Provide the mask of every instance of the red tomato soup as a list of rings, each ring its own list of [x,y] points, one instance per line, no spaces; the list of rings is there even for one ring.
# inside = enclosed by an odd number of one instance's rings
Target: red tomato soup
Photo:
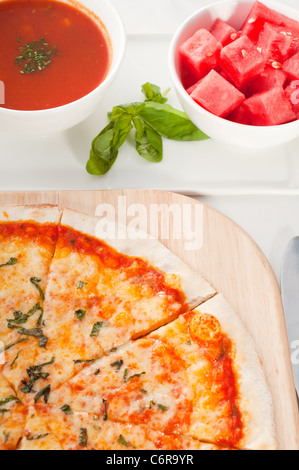
[[[10,109],[21,110],[38,110],[52,108],[67,104],[80,98],[92,91],[105,79],[109,69],[111,57],[111,48],[108,34],[105,29],[90,16],[78,7],[53,0],[5,0],[0,2],[0,80],[4,83],[5,93],[5,104],[0,106]]]

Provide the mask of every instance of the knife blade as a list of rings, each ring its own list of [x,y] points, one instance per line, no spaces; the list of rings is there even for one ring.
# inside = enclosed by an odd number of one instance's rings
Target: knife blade
[[[294,237],[288,244],[282,260],[281,277],[281,286],[282,298],[285,314],[288,335],[290,350],[294,379],[297,395],[299,395],[299,237]]]

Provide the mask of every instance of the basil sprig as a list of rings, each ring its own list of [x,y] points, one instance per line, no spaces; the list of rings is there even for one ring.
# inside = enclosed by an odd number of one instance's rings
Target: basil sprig
[[[135,141],[136,149],[140,156],[151,162],[160,162],[163,157],[163,138],[179,141],[200,141],[209,138],[193,124],[184,112],[178,110],[166,103],[167,99],[158,86],[146,82],[142,87],[142,91],[145,96],[144,102],[136,102],[120,105],[113,108],[112,112],[108,113],[109,123],[92,142],[90,156],[86,168],[88,172],[93,175],[102,175],[107,173],[111,168],[117,158],[119,150],[128,137],[132,129],[135,128]]]

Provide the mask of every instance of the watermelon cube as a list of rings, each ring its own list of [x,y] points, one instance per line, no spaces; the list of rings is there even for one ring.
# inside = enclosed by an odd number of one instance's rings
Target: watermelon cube
[[[267,65],[264,71],[254,79],[251,81],[246,90],[246,94],[248,97],[261,92],[269,90],[272,88],[279,86],[283,87],[287,81],[287,77],[281,68],[276,68],[271,65]]]
[[[199,29],[192,37],[187,40],[180,46],[179,51],[182,63],[182,68],[184,68],[198,80],[201,78],[217,65],[220,51],[222,49],[222,45],[207,29]]]
[[[202,79],[200,80],[191,86],[186,89],[186,91],[190,96],[194,90],[195,90],[202,80]]]
[[[227,23],[222,20],[218,18],[214,23],[211,28],[210,31],[213,36],[224,46],[230,43],[235,40],[239,37],[239,32],[234,28]]]
[[[276,87],[267,91],[254,95],[243,102],[243,105],[248,114],[248,117],[253,125],[260,126],[271,126],[278,125],[290,122],[296,119],[296,115],[293,110],[290,102],[283,88],[281,87]]]
[[[258,39],[259,35],[262,30],[266,21],[276,25],[284,26],[297,37],[299,37],[299,24],[298,22],[283,15],[267,7],[258,1],[256,1],[253,6],[251,11],[242,27],[242,34],[247,36],[251,41],[255,43]]]
[[[299,52],[293,56],[289,59],[283,64],[283,70],[291,80],[299,80]]]
[[[227,118],[227,119],[236,123],[247,125],[251,125],[251,121],[247,111],[244,107],[242,103],[241,105],[236,108]]]
[[[257,49],[251,41],[245,36],[243,36],[222,49],[220,55],[220,65],[232,80],[236,87],[240,89],[251,79],[256,77],[258,74],[262,73],[265,67],[266,61],[262,54]]]
[[[297,117],[298,120],[299,116],[299,81],[295,81],[291,82],[285,90],[285,92],[291,103],[294,111]]]
[[[195,100],[200,105],[217,116],[222,117],[226,117],[245,100],[245,96],[230,83],[214,70],[212,70],[207,76],[203,78],[195,89],[191,94],[191,98]]]
[[[267,60],[276,61],[282,63],[289,58],[295,54],[299,49],[299,38],[294,36],[292,32],[288,31],[285,27],[276,25],[266,22],[260,34],[257,42],[257,46],[261,51]]]
[[[279,24],[277,18],[277,13],[275,12],[258,1],[256,1],[253,6],[246,20],[241,29],[242,30],[242,34],[247,36],[251,41],[255,43],[257,41],[266,21],[275,24]]]

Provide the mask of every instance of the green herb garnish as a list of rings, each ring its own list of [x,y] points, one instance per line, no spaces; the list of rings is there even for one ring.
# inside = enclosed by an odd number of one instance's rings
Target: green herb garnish
[[[129,447],[130,445],[130,443],[126,441],[124,437],[121,435],[119,435],[118,442],[121,446],[122,445],[126,447]]]
[[[167,104],[166,92],[162,93],[159,87],[149,83],[142,85],[142,91],[145,96],[145,102],[135,102],[114,107],[111,113],[108,113],[109,123],[92,142],[90,156],[86,168],[88,172],[93,175],[101,175],[105,174],[109,171],[116,160],[120,148],[126,140],[134,126],[135,129],[135,141],[136,149],[140,156],[151,162],[160,162],[163,157],[163,146],[162,137],[173,140],[182,141],[200,141],[209,138],[193,124],[184,112],[178,110]]]
[[[51,388],[51,387],[52,386],[48,385],[42,389],[35,395],[34,402],[37,403],[40,398],[43,397],[44,399],[44,403],[48,403],[48,399],[50,394]]]
[[[44,300],[45,298],[44,294],[39,284],[41,281],[41,279],[36,277],[32,277],[31,279],[30,277],[30,282],[36,287],[39,293],[41,298]]]
[[[72,415],[73,413],[69,405],[66,404],[60,408],[62,412],[63,411],[66,415]]]
[[[134,374],[128,377],[129,371],[129,369],[125,369],[123,378],[124,382],[127,382],[131,380],[136,377],[139,377],[145,374],[145,372],[142,372]]]
[[[7,319],[8,326],[9,328],[11,324],[18,324],[18,325],[26,323],[28,319],[38,311],[42,312],[43,314],[43,309],[40,304],[41,303],[37,303],[28,313],[24,314],[20,311],[15,311],[13,312],[14,318],[12,319]]]
[[[92,337],[97,337],[104,323],[103,321],[99,322],[96,322],[93,326],[92,331],[90,335]]]
[[[42,371],[43,368],[48,365],[52,365],[54,362],[55,358],[53,357],[50,362],[45,363],[35,366],[30,366],[27,370],[27,374],[29,378],[28,382],[22,380],[23,385],[19,388],[24,394],[35,393],[33,387],[37,380],[42,379],[46,379],[49,377],[49,373],[46,373]]]
[[[75,316],[81,321],[82,321],[86,313],[86,310],[84,309],[79,309],[75,312]]]
[[[7,404],[11,402],[20,402],[20,401],[17,397],[13,396],[8,396],[2,399],[0,399],[0,406],[6,405]]]
[[[77,359],[79,360],[74,360],[74,364],[90,364],[96,361],[96,359]]]
[[[81,289],[87,285],[89,284],[87,282],[79,281],[78,286],[77,284],[77,289]]]
[[[168,409],[169,408],[161,404],[157,403],[153,401],[151,401],[149,407],[149,409],[152,409],[152,405],[153,406],[157,407],[163,411],[167,411]]]
[[[18,359],[20,354],[22,351],[23,350],[20,350],[15,357],[12,362],[10,367],[11,371],[14,367]]]
[[[8,262],[5,263],[0,265],[0,268],[7,266],[11,266],[16,264],[18,261],[18,259],[16,258],[11,257]]]
[[[26,437],[28,441],[31,441],[41,439],[46,437],[51,433],[47,433],[43,434],[35,435],[31,437],[28,436]]]
[[[123,360],[121,359],[120,359],[116,361],[115,362],[110,364],[112,368],[113,367],[116,367],[115,372],[119,372],[123,364]]]
[[[86,447],[87,445],[87,441],[88,439],[87,434],[87,430],[86,428],[82,428],[80,429],[79,440],[79,445],[83,447]]]
[[[104,408],[104,412],[103,419],[105,422],[108,418],[107,407],[107,400],[103,399],[102,400]]]
[[[6,351],[13,347],[14,346],[23,342],[25,342],[28,340],[24,338],[25,339],[22,339],[16,342],[10,344],[0,349],[0,354],[2,354]]]
[[[29,330],[22,327],[16,326],[18,325],[9,324],[8,327],[12,329],[16,329],[17,330],[19,334],[27,336],[35,337],[39,339],[39,347],[43,348],[47,348],[46,347],[48,340],[49,339],[45,336],[44,336],[42,328],[34,328]]]
[[[15,64],[22,67],[21,74],[25,74],[38,73],[47,68],[51,63],[54,56],[59,54],[56,49],[56,46],[50,47],[44,38],[19,46],[19,50],[20,54],[15,58]],[[17,38],[17,42],[20,42],[21,38]]]

